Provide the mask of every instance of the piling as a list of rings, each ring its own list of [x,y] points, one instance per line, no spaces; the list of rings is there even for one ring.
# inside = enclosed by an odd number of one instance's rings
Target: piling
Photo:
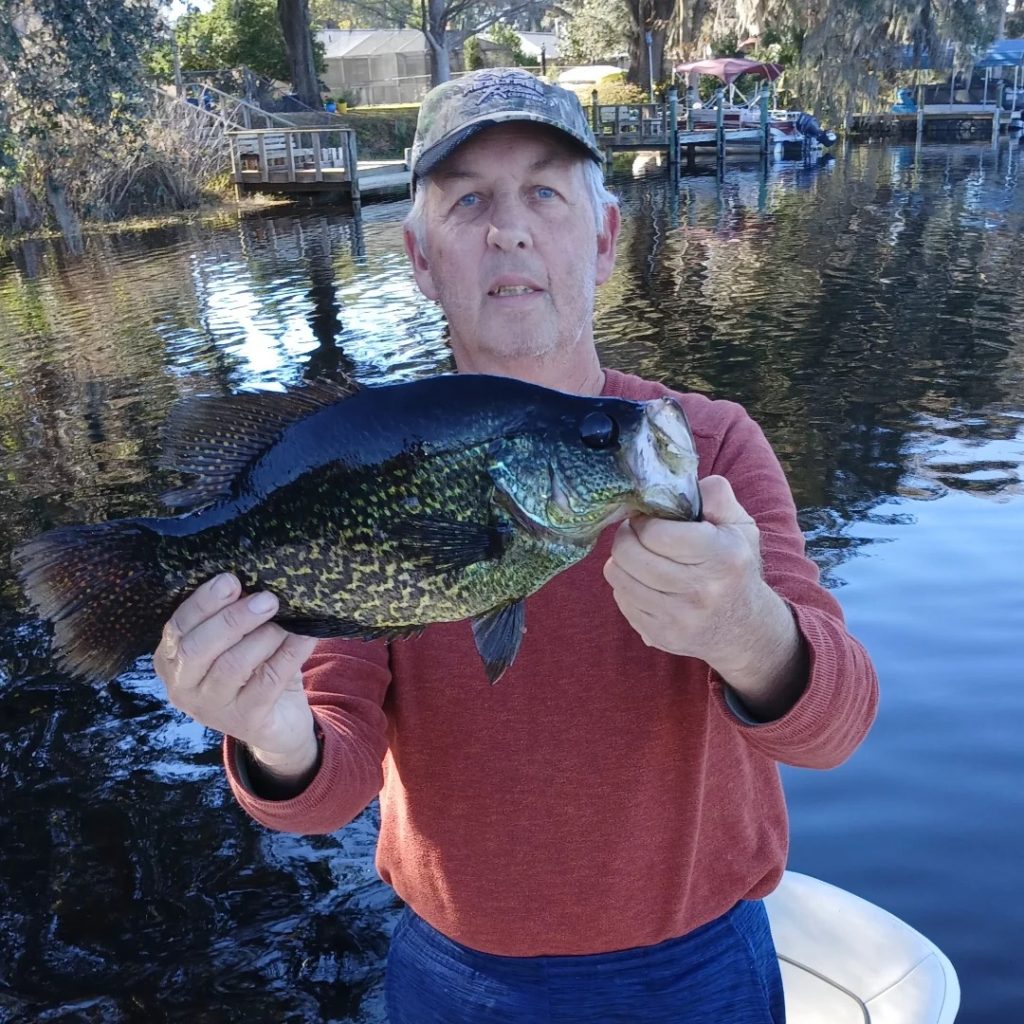
[[[716,91],[716,152],[717,166],[719,177],[724,173],[725,149],[724,108],[724,92],[721,88]]]
[[[669,88],[667,97],[668,135],[668,158],[670,178],[674,180],[679,176],[680,152],[678,136],[678,97],[676,88],[674,85]]]
[[[769,97],[767,91],[762,91],[759,102],[760,114],[760,152],[763,159],[766,159],[770,151],[770,134],[768,105]]]

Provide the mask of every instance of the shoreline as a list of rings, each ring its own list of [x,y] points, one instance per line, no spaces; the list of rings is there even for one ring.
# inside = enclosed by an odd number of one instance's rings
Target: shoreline
[[[206,198],[197,206],[193,208],[150,215],[137,215],[108,221],[98,220],[83,220],[81,226],[83,239],[92,236],[144,232],[184,224],[232,219],[241,214],[290,205],[292,201],[287,199],[258,194],[240,199],[221,197]],[[62,232],[56,227],[42,227],[34,231],[17,234],[0,234],[0,253],[10,250],[27,241],[43,241],[63,238]]]

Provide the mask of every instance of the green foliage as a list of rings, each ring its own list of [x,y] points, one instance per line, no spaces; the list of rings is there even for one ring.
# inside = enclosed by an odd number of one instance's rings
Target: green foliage
[[[191,11],[178,20],[176,28],[182,70],[207,70],[247,66],[262,76],[289,82],[291,74],[275,0],[216,0],[208,12]],[[323,73],[325,66],[323,46],[314,41],[317,72]]]
[[[476,35],[468,37],[463,45],[463,57],[464,67],[466,71],[471,71],[476,70],[484,66],[484,62],[479,40]]]
[[[391,107],[373,107],[350,109],[344,114],[346,126],[356,130],[358,153],[360,159],[401,159],[405,148],[411,147],[414,137],[418,105]]]
[[[538,62],[536,58],[528,57],[523,50],[519,33],[511,26],[505,22],[497,21],[486,32],[492,42],[507,52],[509,63],[513,66],[536,66]]]
[[[605,63],[621,54],[626,53],[628,48],[627,19],[623,13],[621,0],[574,0],[568,8],[572,16],[568,24],[565,37],[559,49],[559,61],[566,64],[596,64]]]
[[[157,4],[145,0],[0,0],[0,192],[10,192],[35,219],[48,203],[73,250],[80,244],[80,230],[69,186],[79,179],[94,159],[139,134],[139,113],[147,98],[142,57],[159,31]]]
[[[711,53],[717,57],[730,57],[736,55],[738,48],[739,39],[735,32],[711,39]]]
[[[604,77],[597,83],[598,103],[604,105],[623,105],[641,103],[646,103],[648,99],[647,93],[638,86],[627,81],[624,73],[610,74]],[[571,88],[579,98],[584,107],[589,107],[592,102],[592,95],[593,87],[588,85]]]
[[[23,141],[40,140],[81,118],[99,125],[109,120],[140,96],[143,67],[140,58],[157,32],[157,5],[136,0],[31,0],[0,0],[0,123]]]
[[[310,0],[309,7],[311,24],[315,29],[326,28],[335,28],[344,30],[390,28],[418,28],[421,23],[421,14],[418,0]]]

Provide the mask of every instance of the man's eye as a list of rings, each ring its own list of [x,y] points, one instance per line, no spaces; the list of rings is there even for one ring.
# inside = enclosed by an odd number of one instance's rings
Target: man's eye
[[[479,198],[474,192],[461,197],[455,205],[466,208],[475,206],[479,202]]]
[[[536,194],[539,199],[549,199],[553,198],[557,195],[556,191],[552,188],[544,186],[538,186],[536,189]]]

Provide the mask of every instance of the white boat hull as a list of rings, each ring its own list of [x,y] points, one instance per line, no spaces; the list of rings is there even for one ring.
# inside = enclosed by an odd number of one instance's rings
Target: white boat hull
[[[782,971],[788,1024],[953,1024],[961,1001],[958,978],[950,961],[930,940],[890,913],[846,891],[803,874],[787,871],[778,889],[765,900]]]

